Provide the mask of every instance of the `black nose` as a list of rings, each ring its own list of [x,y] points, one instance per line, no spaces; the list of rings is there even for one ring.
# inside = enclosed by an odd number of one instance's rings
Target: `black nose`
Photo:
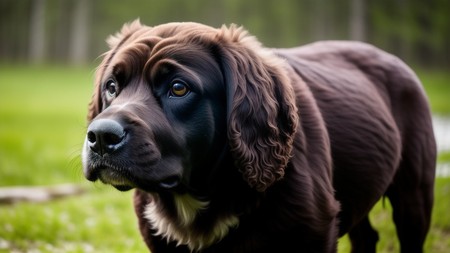
[[[124,142],[124,138],[126,134],[121,124],[114,120],[108,119],[99,119],[94,121],[88,126],[87,139],[88,145],[91,150],[99,155],[110,154],[112,153],[122,146]]]

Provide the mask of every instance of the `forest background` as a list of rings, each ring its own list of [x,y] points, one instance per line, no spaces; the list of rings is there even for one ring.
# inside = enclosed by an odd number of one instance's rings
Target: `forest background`
[[[76,64],[91,64],[106,48],[104,41],[107,36],[119,30],[123,23],[139,18],[145,24],[152,26],[162,23],[177,21],[192,21],[204,23],[215,27],[233,23],[244,26],[264,44],[269,47],[291,47],[323,39],[347,39],[367,41],[400,57],[408,63],[425,67],[437,67],[442,68],[450,66],[450,1],[446,0],[282,0],[271,1],[251,0],[191,0],[187,1],[173,0],[132,0],[126,1],[112,0],[0,0],[0,59],[4,61],[42,63],[54,62]]]

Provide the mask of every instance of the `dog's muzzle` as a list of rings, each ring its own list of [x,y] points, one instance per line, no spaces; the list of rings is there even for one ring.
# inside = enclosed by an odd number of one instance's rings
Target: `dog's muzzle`
[[[105,184],[109,184],[122,191],[129,190],[133,188],[141,188],[150,190],[165,189],[173,189],[178,187],[181,180],[181,176],[177,174],[165,174],[161,173],[160,176],[145,180],[136,175],[132,168],[127,167],[128,162],[125,160],[133,158],[127,157],[127,145],[132,138],[121,123],[112,119],[95,119],[88,127],[83,156],[84,173],[86,178],[91,181],[95,181],[98,179]],[[150,170],[157,168],[146,168]]]

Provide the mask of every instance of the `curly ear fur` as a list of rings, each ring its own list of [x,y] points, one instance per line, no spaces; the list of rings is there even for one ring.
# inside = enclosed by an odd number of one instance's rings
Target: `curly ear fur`
[[[291,156],[294,135],[298,124],[298,116],[293,89],[284,67],[284,62],[262,46],[254,37],[248,36],[246,31],[242,28],[232,26],[228,28],[223,26],[218,36],[219,44],[222,51],[222,66],[224,70],[228,94],[228,121],[229,125],[228,134],[230,148],[239,169],[250,186],[261,192],[265,191],[269,186],[284,176],[284,170]]]

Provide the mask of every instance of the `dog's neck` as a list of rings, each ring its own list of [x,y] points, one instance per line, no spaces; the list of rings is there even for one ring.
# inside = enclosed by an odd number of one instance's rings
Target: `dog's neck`
[[[201,220],[209,210],[209,201],[202,201],[197,199],[189,194],[173,194],[173,203],[170,203],[177,212],[173,215],[167,211],[167,204],[162,201],[158,195],[153,195],[153,200],[147,206],[144,214],[151,226],[156,231],[155,235],[164,237],[168,242],[172,241],[179,245],[187,245],[191,251],[197,251],[210,246],[214,243],[224,238],[228,233],[230,228],[235,227],[239,224],[239,220],[237,216],[231,214],[211,219],[208,215],[209,229],[199,228],[198,223],[206,224]]]

